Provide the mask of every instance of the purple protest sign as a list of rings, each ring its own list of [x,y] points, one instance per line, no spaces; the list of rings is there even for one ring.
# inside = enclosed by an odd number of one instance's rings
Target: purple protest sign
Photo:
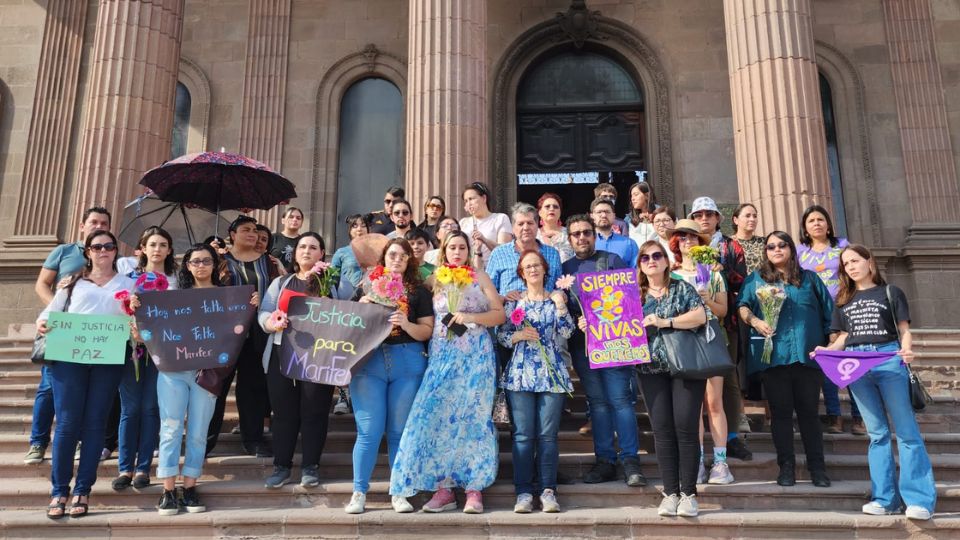
[[[635,269],[625,269],[577,275],[578,296],[587,324],[586,335],[589,364],[592,369],[647,363],[651,361],[646,333],[642,323],[643,313]]]
[[[841,351],[819,350],[814,353],[814,358],[818,363],[826,376],[840,388],[844,388],[856,381],[874,367],[890,359],[896,353],[884,352],[858,351]]]

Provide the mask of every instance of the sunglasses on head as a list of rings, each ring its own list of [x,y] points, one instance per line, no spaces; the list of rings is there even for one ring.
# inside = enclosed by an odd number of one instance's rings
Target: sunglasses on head
[[[645,264],[652,260],[655,262],[658,262],[664,259],[664,254],[660,251],[649,254],[643,254],[638,258],[642,264]]]
[[[773,251],[777,249],[783,250],[788,248],[788,244],[782,241],[781,242],[766,244],[766,251]]]
[[[92,244],[89,246],[89,250],[97,252],[102,251],[112,252],[117,250],[117,244],[110,242],[111,243],[97,244]]]

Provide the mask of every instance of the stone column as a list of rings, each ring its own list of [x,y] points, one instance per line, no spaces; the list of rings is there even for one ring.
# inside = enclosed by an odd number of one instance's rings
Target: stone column
[[[810,0],[724,0],[724,12],[731,91],[737,178],[741,201],[753,202],[758,208],[760,219],[759,229],[765,232],[780,229],[795,234],[803,209],[812,204],[820,204],[830,209],[830,187],[826,158],[825,139],[815,55]]]
[[[175,89],[177,80],[184,0],[100,0],[93,49],[90,56],[90,74],[86,102],[86,116],[80,153],[71,225],[79,223],[83,209],[93,205],[102,205],[112,212],[114,219],[114,232],[118,232],[122,206],[141,190],[137,184],[143,173],[170,158]]]
[[[952,150],[950,127],[944,97],[944,88],[937,54],[933,23],[928,0],[884,0],[883,7],[887,44],[890,56],[892,80],[896,102],[905,173],[904,180],[909,196],[913,222],[908,235],[908,243],[932,243],[942,245],[948,236],[954,246],[960,238],[960,193],[955,162]]]
[[[86,0],[50,0],[47,4],[39,67],[18,205],[13,234],[3,242],[6,248],[46,251],[59,243],[58,237],[75,109],[87,6]],[[68,223],[67,230],[74,235],[74,227]]]
[[[249,0],[248,35],[243,95],[239,152],[264,163],[279,173],[282,161],[285,97],[286,91],[291,0]],[[276,232],[279,222],[279,207],[268,211],[259,211],[252,213],[259,221]]]
[[[453,216],[459,214],[461,188],[477,180],[489,183],[487,165],[487,142],[486,17],[486,2],[482,0],[410,0],[408,53],[409,63],[409,79],[406,117],[407,129],[405,170],[407,195],[420,219],[419,210],[427,196],[438,194],[444,197]]]

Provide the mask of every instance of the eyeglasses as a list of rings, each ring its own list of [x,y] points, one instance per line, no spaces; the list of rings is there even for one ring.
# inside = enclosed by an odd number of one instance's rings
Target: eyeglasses
[[[678,233],[679,240],[684,241],[694,241],[699,242],[699,236],[695,234],[691,233]]]
[[[187,263],[192,266],[198,267],[213,266],[213,259],[208,257],[206,258],[189,260]]]
[[[645,264],[652,260],[655,262],[658,262],[664,259],[664,256],[662,252],[655,252],[653,253],[640,255],[639,259],[642,264]]]
[[[557,204],[544,204],[540,207],[542,208],[549,209],[560,209],[560,206]]]
[[[613,210],[607,209],[598,209],[600,208],[593,210],[593,213],[598,214],[614,214]]]
[[[718,214],[717,212],[709,211],[702,211],[700,212],[696,212],[691,214],[691,218],[695,220],[699,220],[704,218],[713,216]]]
[[[459,230],[459,226],[457,223],[453,222],[446,222],[448,223],[441,224],[440,227],[441,229],[452,230]]]
[[[665,218],[667,219],[654,219],[652,223],[655,225],[666,225],[670,224],[674,222],[675,221],[669,218]]]
[[[574,238],[587,237],[594,236],[595,234],[594,230],[590,229],[583,229],[585,230],[574,231],[570,231],[568,234],[569,237]]]
[[[396,251],[394,252],[388,252],[384,255],[386,259],[406,259],[410,257],[407,253],[400,251]]]
[[[443,206],[437,203],[428,203],[425,208],[431,209],[443,210]]]
[[[541,269],[544,267],[540,264],[533,264],[529,265],[526,265],[521,268],[526,272],[526,271],[537,270]]]
[[[410,215],[410,211],[408,210],[396,210],[398,211],[393,211],[392,214],[394,216],[403,216]]]
[[[103,244],[92,244],[89,246],[89,250],[97,252],[103,251],[112,252],[117,250],[117,244],[113,243],[107,243]]]
[[[782,250],[787,248],[788,246],[789,245],[785,242],[780,242],[776,243],[766,244],[766,250],[769,251],[773,251],[778,249]]]

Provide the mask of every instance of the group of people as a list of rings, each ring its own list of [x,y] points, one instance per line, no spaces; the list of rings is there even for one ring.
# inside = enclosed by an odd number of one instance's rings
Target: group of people
[[[904,511],[912,519],[929,519],[937,501],[932,470],[910,403],[905,364],[912,361],[909,306],[902,290],[885,282],[869,249],[837,238],[826,208],[808,207],[799,225],[799,244],[786,232],[757,233],[757,208],[746,202],[730,215],[735,237],[721,233],[722,213],[710,197],[697,198],[685,218],[656,203],[650,184],[640,181],[629,188],[630,211],[622,220],[615,214],[616,187],[598,184],[588,213],[563,217],[562,197],[546,192],[534,204],[516,203],[509,215],[493,212],[488,186],[474,181],[461,192],[466,218],[452,218],[441,196],[427,198],[419,225],[401,187],[387,190],[382,211],[346,217],[351,243],[371,233],[387,236],[374,264],[361,259],[349,244],[334,251],[328,268],[326,244],[317,232],[301,232],[303,212],[289,207],[283,216],[284,230],[272,236],[251,218],[242,215],[229,226],[229,244],[216,238],[187,250],[178,269],[169,234],[157,227],[143,232],[136,261],[119,260],[107,210],[93,207],[83,215],[82,242],[60,246],[46,259],[36,290],[48,305],[38,318],[38,332],[46,333],[48,313],[121,314],[115,293],[135,290],[135,279],[146,271],[164,275],[179,289],[253,284],[257,319],[246,338],[236,367],[183,372],[158,372],[134,334],[123,365],[44,364],[28,461],[40,462],[49,443],[49,421],[57,416],[53,447],[51,518],[85,515],[114,396],[120,392],[119,474],[113,489],[148,486],[153,451],[159,439],[158,475],[165,487],[157,509],[163,514],[204,511],[196,487],[205,457],[218,441],[226,397],[235,377],[240,433],[245,452],[274,460],[265,488],[277,489],[291,480],[297,441],[301,440],[300,485],[319,485],[319,467],[336,387],[286,378],[278,357],[287,321],[281,317],[289,292],[356,302],[377,302],[370,291],[371,269],[400,276],[407,302],[388,317],[394,329],[352,375],[348,390],[358,433],[353,451],[353,493],[345,512],[363,513],[380,442],[386,435],[392,508],[401,513],[415,511],[408,499],[418,492],[434,492],[422,511],[440,512],[458,507],[453,489],[465,490],[464,513],[483,512],[483,492],[498,476],[498,444],[491,412],[501,392],[510,413],[515,512],[560,512],[557,485],[571,481],[560,473],[557,436],[574,368],[586,397],[589,421],[580,432],[593,437],[595,461],[582,480],[594,484],[621,478],[630,487],[648,484],[640,465],[635,401],[642,396],[650,417],[663,490],[660,516],[697,516],[697,484],[735,482],[727,459],[753,459],[741,433],[749,430],[743,410],[743,397],[768,400],[781,487],[797,482],[792,417],[796,414],[812,484],[829,488],[821,433],[842,430],[838,393],[811,356],[819,349],[887,351],[892,357],[849,386],[855,433],[867,433],[873,498],[862,510],[870,515]],[[635,269],[649,343],[650,363],[591,369],[575,275],[617,269]],[[709,379],[686,378],[674,373],[662,329],[697,329],[715,319],[737,369]],[[778,322],[765,320],[762,291],[772,284],[785,296]],[[456,292],[444,284],[444,271],[470,276]],[[897,481],[888,416],[894,421],[901,473]],[[713,247],[714,259],[703,276],[697,248]],[[72,493],[73,457],[79,440],[81,451]],[[269,416],[273,447],[264,439],[264,418]],[[336,276],[336,284],[325,287],[317,272]],[[704,456],[706,426],[712,440],[712,456]],[[185,430],[184,466],[177,468]],[[828,415],[818,416],[821,391]]]

